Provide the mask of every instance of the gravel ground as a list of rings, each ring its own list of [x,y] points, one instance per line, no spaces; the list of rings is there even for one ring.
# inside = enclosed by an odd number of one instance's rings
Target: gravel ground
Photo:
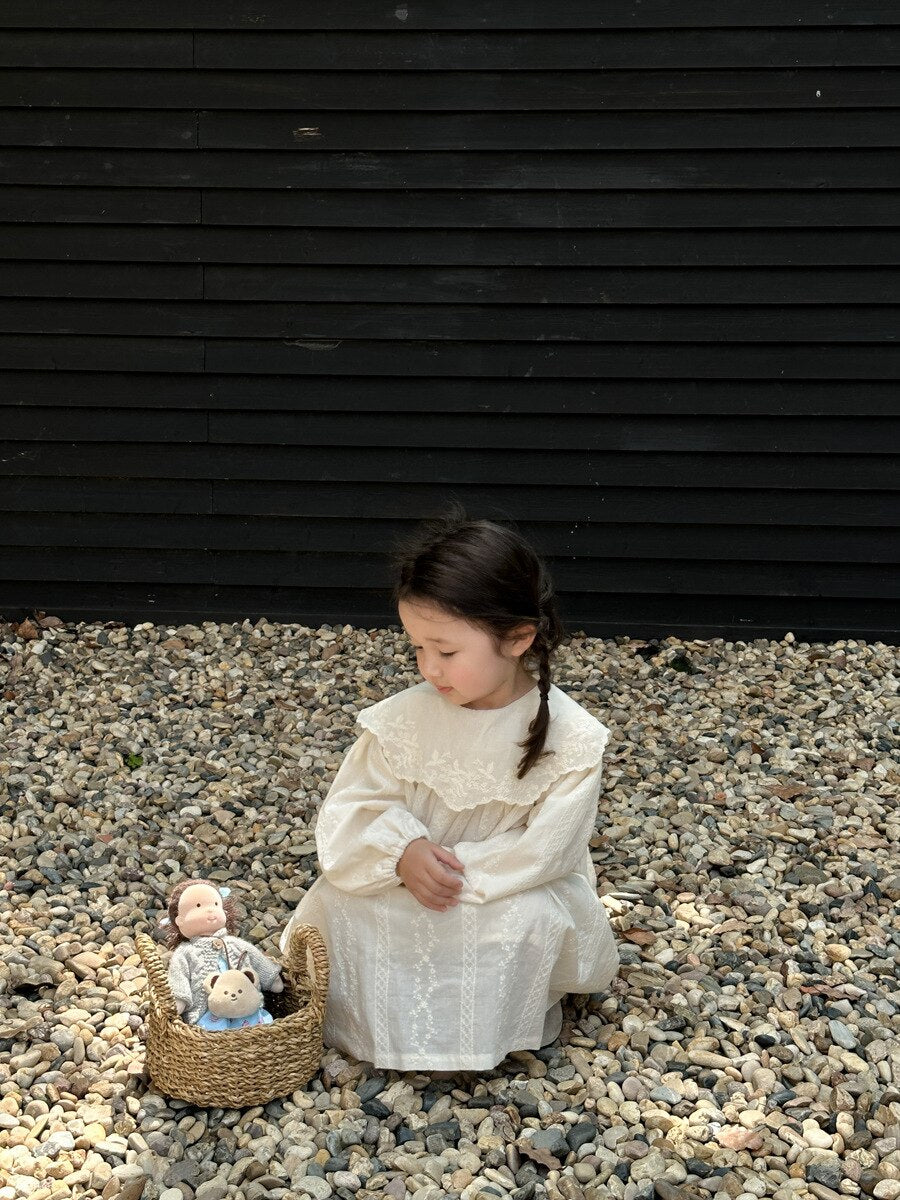
[[[34,621],[0,626],[2,741],[0,751],[0,1200],[54,1200],[78,1196],[198,1200],[352,1197],[613,1200],[838,1196],[900,1197],[900,836],[896,646],[853,642],[634,640],[573,636],[560,652],[555,681],[612,728],[593,851],[602,893],[632,890],[634,904],[608,899],[621,948],[622,968],[608,993],[570,997],[559,1041],[535,1054],[521,1051],[481,1077],[382,1072],[329,1051],[307,1089],[260,1109],[198,1109],[155,1093],[143,1072],[144,977],[133,936],[152,927],[174,882],[188,875],[210,876],[233,886],[245,937],[277,956],[277,935],[316,869],[313,819],[352,735],[355,712],[419,678],[398,631],[243,622],[181,626],[69,624],[38,614]]]

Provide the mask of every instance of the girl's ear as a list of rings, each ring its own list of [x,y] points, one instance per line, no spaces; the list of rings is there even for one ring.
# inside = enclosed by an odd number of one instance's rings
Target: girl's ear
[[[507,637],[507,644],[514,655],[518,656],[524,653],[531,647],[537,632],[537,627],[533,624],[523,624],[511,632]]]

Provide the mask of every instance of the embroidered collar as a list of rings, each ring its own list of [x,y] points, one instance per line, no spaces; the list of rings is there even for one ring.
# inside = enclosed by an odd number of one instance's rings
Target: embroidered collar
[[[545,748],[555,753],[539,760],[521,781],[515,773],[524,750],[515,743],[523,741],[538,707],[539,695],[537,688],[500,709],[474,710],[453,705],[425,681],[374,704],[357,715],[357,723],[375,734],[391,770],[403,781],[428,785],[453,811],[463,811],[491,802],[532,806],[563,774],[597,765],[601,760],[610,730],[553,684],[548,697],[551,718]],[[448,746],[463,747],[462,751],[448,750]]]

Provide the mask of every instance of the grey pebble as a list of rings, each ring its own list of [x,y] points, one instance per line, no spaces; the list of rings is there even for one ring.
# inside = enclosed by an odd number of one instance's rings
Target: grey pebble
[[[197,1173],[197,1163],[188,1160],[174,1163],[165,1170],[163,1180],[166,1185],[173,1186],[182,1183],[196,1181]]]
[[[839,1159],[823,1159],[811,1160],[806,1167],[806,1176],[808,1180],[818,1183],[834,1190],[839,1188],[844,1176],[844,1172]]]
[[[564,1161],[571,1149],[570,1145],[562,1131],[553,1127],[546,1129],[537,1130],[529,1141],[537,1149],[544,1149],[561,1160]]]
[[[228,1185],[223,1180],[217,1179],[212,1179],[199,1185],[196,1189],[194,1194],[195,1200],[224,1200],[228,1193]]]
[[[57,1157],[62,1151],[73,1150],[75,1145],[75,1138],[69,1131],[60,1130],[55,1132],[40,1145],[40,1156],[46,1156],[52,1159]]]
[[[324,1179],[318,1177],[307,1175],[297,1180],[294,1186],[296,1191],[310,1195],[317,1200],[325,1200],[332,1195],[332,1186]]]
[[[382,1076],[375,1076],[365,1081],[356,1088],[357,1093],[362,1103],[375,1098],[387,1085],[387,1080]]]
[[[848,1026],[844,1023],[836,1019],[830,1019],[828,1023],[832,1039],[838,1045],[848,1050],[855,1050],[858,1045],[858,1041]]]
[[[584,1145],[592,1142],[598,1137],[598,1129],[593,1123],[587,1122],[581,1122],[571,1127],[567,1132],[565,1136],[569,1147],[576,1151]]]

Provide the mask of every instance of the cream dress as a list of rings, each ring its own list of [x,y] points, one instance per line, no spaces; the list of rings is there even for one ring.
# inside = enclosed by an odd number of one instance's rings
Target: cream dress
[[[324,1031],[324,1043],[381,1068],[401,1070],[477,1070],[495,1067],[509,1051],[539,1047],[546,1011],[567,993],[605,990],[618,969],[618,955],[605,908],[598,898],[588,843],[595,829],[604,748],[610,731],[554,684],[548,693],[551,718],[546,747],[556,753],[539,761],[521,781],[514,777],[523,739],[539,705],[537,687],[502,709],[474,710],[452,704],[424,681],[359,712],[360,735],[347,753],[319,812],[315,833],[321,873],[300,902],[280,940],[284,951],[293,922],[316,925],[327,944],[331,970]],[[466,868],[459,904],[442,913],[423,907],[401,882],[394,869],[406,845],[423,836],[453,851]]]

